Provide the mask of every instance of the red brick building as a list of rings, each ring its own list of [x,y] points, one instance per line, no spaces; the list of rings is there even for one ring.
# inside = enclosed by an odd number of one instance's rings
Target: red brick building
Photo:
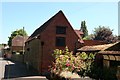
[[[33,32],[33,33],[28,39],[26,42],[26,47],[25,62],[33,67],[39,71],[39,73],[43,73],[41,74],[48,72],[49,67],[54,59],[52,56],[53,50],[58,49],[64,49],[67,45],[70,51],[74,51],[77,47],[80,47],[80,43],[81,37],[76,34],[76,33],[69,22],[65,16],[62,11],[60,11],[56,14],[46,22]],[[75,45],[79,44],[79,46],[77,46]]]
[[[25,45],[25,43],[28,38],[28,36],[22,36],[19,35],[15,36],[12,40],[12,44],[10,48],[10,54],[7,54],[8,57],[12,60],[22,62],[24,61],[24,53],[25,49],[24,51]],[[11,55],[11,53],[12,53],[12,54]],[[19,55],[18,56],[18,54],[19,54]]]

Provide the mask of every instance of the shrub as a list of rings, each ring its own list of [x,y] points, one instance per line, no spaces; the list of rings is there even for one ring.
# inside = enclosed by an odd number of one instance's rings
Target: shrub
[[[89,77],[99,80],[117,80],[116,73],[116,69],[115,68],[101,67],[99,66],[94,62],[91,66],[90,72],[88,74]]]
[[[52,74],[54,74],[58,76],[60,76],[62,72],[68,72],[69,74],[69,72],[73,73],[77,73],[79,75],[85,77],[83,76],[87,76],[86,75],[90,70],[91,62],[92,64],[95,54],[94,56],[91,52],[89,55],[84,52],[82,53],[78,53],[75,55],[73,55],[73,52],[70,52],[67,46],[65,49],[66,50],[60,50],[58,49],[54,50],[53,56],[55,57],[55,62],[53,62],[53,64],[50,68]],[[66,76],[62,76],[60,77],[64,77]]]

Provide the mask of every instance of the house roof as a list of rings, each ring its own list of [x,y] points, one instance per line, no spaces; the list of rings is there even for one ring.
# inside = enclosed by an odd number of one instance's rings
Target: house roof
[[[84,33],[82,31],[78,30],[75,29],[74,31],[78,34],[82,35]]]
[[[78,37],[79,37],[79,41],[80,43],[84,43],[84,41],[82,39],[81,35],[84,35],[82,34],[84,33],[79,30],[74,30]]]
[[[42,31],[43,32],[46,28],[46,27],[50,26],[49,25],[54,19],[56,17],[60,14],[61,14],[67,19],[62,11],[61,10],[57,13],[47,21],[37,29],[34,31],[32,35],[28,38],[26,42],[32,40],[36,38],[39,38]],[[77,32],[76,36],[78,36],[78,37],[80,40],[80,42],[84,43],[83,42],[85,41],[81,41],[81,38],[82,37],[77,35],[78,33],[79,34],[83,34],[83,33],[79,31],[79,33],[77,30]]]
[[[29,37],[27,41],[29,41],[41,35],[39,34],[46,29],[46,28],[52,21],[57,15],[62,14],[64,15],[62,11],[61,10],[57,13],[47,21],[37,29],[33,32],[33,34]]]
[[[116,42],[115,45],[112,46],[106,49],[106,51],[120,51],[120,42]]]
[[[28,36],[23,36],[25,37],[18,35],[16,36],[12,39],[12,46],[23,46],[25,42],[28,38]]]
[[[98,53],[105,55],[120,55],[120,51],[101,51]]]
[[[105,55],[112,55],[110,54],[115,55],[120,55],[120,42],[117,42],[112,46],[103,51],[101,51],[98,53]]]
[[[81,34],[82,36],[83,34],[84,33],[79,30],[74,30],[80,39],[81,38]]]
[[[114,44],[109,44],[99,45],[89,46],[85,46],[77,50],[80,51],[102,51],[107,49],[112,46],[116,44],[117,43],[112,43]]]
[[[84,40],[84,46],[89,46],[98,45],[102,45],[107,44],[107,42],[99,40]]]

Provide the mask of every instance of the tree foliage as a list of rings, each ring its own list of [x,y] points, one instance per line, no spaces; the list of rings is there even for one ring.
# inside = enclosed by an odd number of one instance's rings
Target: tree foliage
[[[100,40],[105,41],[109,43],[115,42],[117,40],[115,36],[114,36],[112,32],[113,30],[112,31],[109,27],[101,26],[103,27],[99,26],[98,28],[95,28],[94,33],[93,40]]]
[[[12,40],[14,37],[18,35],[23,36],[27,36],[27,34],[25,30],[23,29],[19,29],[17,30],[16,30],[12,32],[10,37],[7,38],[9,38],[8,43],[9,46],[11,46]]]
[[[93,40],[93,34],[91,34],[83,38],[83,40]]]
[[[84,32],[83,33],[83,38],[87,36],[88,36],[88,32],[87,28],[86,23],[87,22],[83,21],[82,20],[81,25],[80,31]]]

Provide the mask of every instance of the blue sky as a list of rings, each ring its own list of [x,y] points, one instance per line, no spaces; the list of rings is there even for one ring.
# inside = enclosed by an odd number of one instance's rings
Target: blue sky
[[[81,21],[85,20],[86,22],[87,28],[89,32],[89,34],[93,33],[94,28],[95,28],[101,25],[101,26],[105,26],[109,27],[114,30],[113,33],[117,35],[118,35],[118,2],[3,2],[1,3],[2,5],[1,9],[2,13],[2,26],[0,30],[1,30],[2,34],[0,34],[1,37],[2,35],[2,39],[0,39],[0,43],[7,43],[8,39],[8,36],[10,36],[11,32],[17,30],[15,29],[20,29],[24,26],[29,36],[33,33],[35,29],[36,29],[40,26],[50,18],[54,15],[60,10],[62,10],[65,15],[71,24],[74,29],[80,29]]]

